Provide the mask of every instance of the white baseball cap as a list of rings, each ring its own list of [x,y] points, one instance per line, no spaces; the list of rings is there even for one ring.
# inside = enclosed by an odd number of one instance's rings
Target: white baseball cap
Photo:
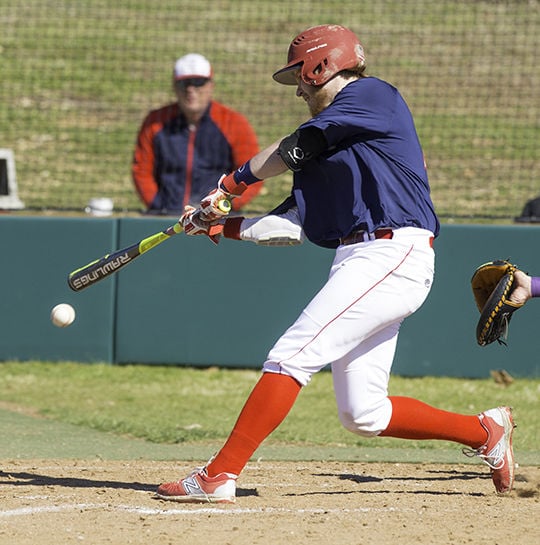
[[[178,80],[197,77],[208,78],[212,78],[212,68],[210,62],[202,55],[195,53],[191,53],[179,58],[176,62],[174,68],[174,79]]]

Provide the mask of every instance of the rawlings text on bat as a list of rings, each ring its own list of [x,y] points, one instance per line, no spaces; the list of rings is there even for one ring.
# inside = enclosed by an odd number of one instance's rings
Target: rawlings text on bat
[[[107,255],[84,266],[70,273],[67,280],[70,288],[75,291],[80,291],[117,272],[137,258],[176,234],[182,232],[184,227],[178,222],[162,231],[154,234],[144,239],[137,243]],[[231,206],[229,201],[224,200],[220,202],[220,207],[224,212],[228,212]]]
[[[80,291],[117,272],[142,254],[150,250],[163,242],[175,234],[182,232],[183,229],[180,222],[164,230],[148,237],[135,244],[104,256],[70,273],[67,280],[70,288],[75,291]]]

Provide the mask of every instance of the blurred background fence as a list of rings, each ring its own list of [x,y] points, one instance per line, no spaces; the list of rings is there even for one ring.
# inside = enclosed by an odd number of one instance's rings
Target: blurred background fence
[[[175,59],[189,52],[200,52],[213,62],[216,85],[215,98],[245,114],[256,130],[261,147],[293,131],[308,115],[305,104],[294,96],[294,88],[277,85],[270,76],[284,62],[291,38],[309,26],[325,23],[343,24],[356,32],[366,49],[369,72],[398,86],[412,109],[426,154],[435,205],[443,221],[507,221],[518,215],[526,201],[540,194],[539,163],[539,59],[540,12],[537,0],[326,0],[114,0],[0,0],[0,147],[14,150],[19,196],[28,212],[81,212],[92,197],[111,197],[118,213],[137,213],[142,209],[129,175],[135,136],[146,112],[173,100],[170,77]],[[250,206],[250,213],[259,213],[278,203],[289,192],[290,174],[273,181]]]

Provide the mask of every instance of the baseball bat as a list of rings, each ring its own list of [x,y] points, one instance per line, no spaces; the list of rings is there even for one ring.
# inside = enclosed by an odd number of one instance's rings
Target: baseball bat
[[[70,288],[74,291],[80,291],[95,284],[101,280],[116,273],[140,256],[154,248],[172,236],[183,231],[182,225],[178,222],[164,230],[143,239],[141,241],[95,260],[82,267],[71,272],[68,276],[67,281]],[[224,212],[228,213],[232,207],[228,200],[221,200],[218,207]]]

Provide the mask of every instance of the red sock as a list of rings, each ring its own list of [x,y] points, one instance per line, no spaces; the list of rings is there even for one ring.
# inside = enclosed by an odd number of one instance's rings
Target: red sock
[[[208,476],[215,476],[220,473],[227,472],[239,475],[253,454],[265,438],[272,433],[284,419],[292,407],[301,388],[300,384],[291,376],[272,373],[264,373],[254,388],[245,404],[235,425],[226,443],[213,460],[207,467]]]
[[[453,441],[475,448],[482,446],[488,439],[487,432],[481,424],[479,419],[476,415],[468,416],[441,410],[414,399],[406,397],[390,397],[392,404],[392,415],[389,425],[380,435],[407,439],[433,439]]]

